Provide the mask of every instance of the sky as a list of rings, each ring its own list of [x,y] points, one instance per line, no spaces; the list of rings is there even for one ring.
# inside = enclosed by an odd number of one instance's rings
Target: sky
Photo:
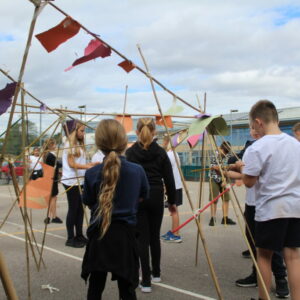
[[[207,112],[213,114],[225,114],[234,109],[246,113],[258,99],[268,99],[273,101],[278,108],[300,106],[300,37],[300,1],[255,0],[251,1],[239,0],[171,0],[117,0],[113,1],[93,0],[55,0],[55,4],[94,33],[99,34],[102,39],[144,69],[143,63],[135,45],[140,45],[149,66],[151,74],[166,86],[191,104],[197,107],[196,94],[203,100],[204,91],[207,93]],[[149,80],[143,74],[135,70],[128,74],[117,66],[123,59],[114,53],[105,59],[99,58],[76,67],[68,72],[64,72],[82,53],[92,37],[81,30],[79,34],[49,54],[34,37],[33,38],[23,80],[26,88],[37,97],[53,108],[62,106],[78,110],[79,105],[86,105],[88,112],[122,112],[123,107],[125,86],[128,84],[127,113],[158,113]],[[0,67],[9,71],[10,75],[17,79],[21,63],[34,7],[32,3],[26,0],[0,0]],[[48,4],[40,14],[35,27],[35,34],[45,31],[58,24],[65,17]],[[158,96],[164,112],[172,105],[173,97],[157,87]],[[8,118],[8,113],[0,116],[0,131],[4,129]],[[47,126],[53,117],[46,114],[43,118],[42,127]],[[0,73],[0,90],[9,81]],[[194,115],[195,111],[186,107],[182,115]],[[30,119],[38,124],[38,117],[31,115]],[[27,98],[27,103],[36,104]]]

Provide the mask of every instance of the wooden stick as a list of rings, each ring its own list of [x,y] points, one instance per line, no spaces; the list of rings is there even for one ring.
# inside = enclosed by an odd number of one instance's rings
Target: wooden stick
[[[32,39],[35,26],[39,11],[39,6],[38,4],[35,8],[30,27],[26,45],[19,74],[17,84],[14,95],[11,107],[11,110],[8,122],[6,135],[3,143],[2,148],[0,159],[0,168],[1,168],[8,141],[8,139],[12,123],[13,118],[18,96],[19,95],[21,82],[22,82],[26,64]]]
[[[136,69],[142,73],[158,85],[168,93],[196,111],[199,111],[199,109],[192,105],[187,101],[183,99],[167,88],[161,83],[146,71],[141,68],[135,64],[134,64]],[[99,35],[95,34],[89,30],[84,26],[77,21],[81,28],[85,31],[90,35],[104,44],[108,47],[114,52],[118,55],[125,60],[130,61],[126,56],[122,54],[99,37]],[[51,2],[47,3],[50,5],[68,18],[69,15],[57,6]]]
[[[23,88],[25,93],[27,94],[33,99],[39,103],[45,105],[45,103],[40,100],[36,97],[34,96],[29,92]],[[61,111],[60,113],[58,110],[59,109],[54,110],[50,108],[50,107],[46,105],[47,109],[49,110],[60,117],[62,117]],[[0,72],[2,72],[5,76],[11,80],[11,81],[16,82],[9,74],[2,69],[0,67]],[[82,121],[80,120],[76,120],[88,127],[92,129],[94,129]],[[71,119],[75,120],[74,117],[73,117],[69,115],[65,115]],[[20,86],[19,88],[21,88]]]
[[[24,224],[25,228],[25,247],[26,259],[27,281],[27,289],[28,293],[27,295],[29,300],[31,299],[31,287],[30,278],[31,280],[30,269],[29,253],[28,242],[28,233],[27,222],[28,218],[27,205],[27,199],[26,194],[27,190],[26,185],[26,183],[23,188],[24,206],[24,212],[25,220]],[[26,145],[26,125],[24,101],[24,93],[22,89],[21,92],[22,114],[22,148],[24,149]],[[23,160],[24,168],[23,177],[23,181],[25,184],[27,178],[27,161],[25,151],[23,151]]]
[[[7,299],[12,300],[16,300],[20,299],[18,297],[12,281],[3,255],[1,251],[0,252],[0,275],[1,279],[5,292]]]
[[[223,300],[223,296],[222,296],[218,281],[210,256],[202,230],[201,226],[197,219],[195,219],[197,225],[199,230],[204,249],[213,280],[218,296],[219,300]],[[193,204],[182,172],[182,171],[180,167],[180,164],[173,145],[174,144],[170,143],[175,159],[181,178],[183,185],[185,191],[192,210],[193,212],[194,210]],[[171,137],[169,132],[165,118],[163,113],[161,107],[159,100],[157,96],[152,77],[150,74],[148,78],[149,78],[151,85],[154,97],[156,101],[157,106],[163,121],[165,129],[167,133],[169,139],[171,142]],[[149,73],[149,69],[146,61],[142,53],[141,49],[139,45],[137,45],[140,54],[145,66],[147,73]]]
[[[233,207],[239,226],[241,230],[242,236],[250,252],[251,257],[254,264],[257,270],[257,272],[258,276],[262,283],[264,291],[267,296],[267,299],[265,300],[271,300],[267,291],[266,286],[262,278],[262,276],[257,264],[255,258],[248,240],[246,236],[244,231],[244,227],[242,225],[237,211],[235,205],[234,201],[231,201]],[[220,172],[222,176],[222,180],[225,184],[226,182],[226,177],[225,177],[222,169],[220,166],[218,158],[216,157],[216,160],[220,168]],[[213,141],[212,146],[215,146],[215,150],[217,149],[217,148],[216,142],[213,135],[212,139]],[[216,154],[216,152],[214,151],[215,156]],[[232,196],[231,199],[233,199]]]
[[[126,85],[125,90],[125,95],[123,109],[123,113],[122,120],[121,124],[124,125],[124,121],[126,109],[127,99],[128,85]]]

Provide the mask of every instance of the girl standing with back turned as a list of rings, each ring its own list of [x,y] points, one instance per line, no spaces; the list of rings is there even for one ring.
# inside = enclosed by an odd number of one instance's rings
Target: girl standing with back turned
[[[156,143],[153,139],[156,133],[154,120],[150,118],[141,118],[137,124],[137,131],[138,141],[132,147],[127,150],[126,155],[128,160],[142,165],[146,173],[150,186],[150,195],[148,199],[140,203],[138,211],[138,221],[137,226],[139,234],[138,238],[140,261],[141,262],[142,276],[141,288],[142,292],[151,292],[151,274],[153,282],[161,282],[161,277],[160,263],[161,257],[160,232],[164,209],[164,191],[163,184],[165,184],[168,197],[169,207],[170,212],[173,213],[176,211],[175,201],[176,197],[176,192],[175,185],[171,163],[165,150]],[[151,253],[152,270],[150,269],[149,252],[149,246]]]
[[[88,300],[100,300],[105,286],[107,272],[112,272],[112,280],[117,280],[121,300],[136,300],[135,289],[138,285],[138,256],[135,235],[136,216],[138,203],[147,197],[149,188],[146,176],[142,167],[136,164],[128,162],[122,154],[127,146],[127,137],[124,129],[118,121],[111,119],[101,121],[96,129],[95,138],[97,146],[105,156],[102,163],[88,170],[85,175],[83,201],[91,210],[91,218],[87,233],[89,239],[83,261],[81,277],[87,280],[89,276]]]

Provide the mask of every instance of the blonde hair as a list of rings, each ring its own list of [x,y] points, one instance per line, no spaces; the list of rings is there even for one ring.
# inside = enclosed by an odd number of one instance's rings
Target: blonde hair
[[[294,131],[292,132],[300,131],[300,122],[299,122],[295,124],[292,129]]]
[[[155,126],[154,120],[151,118],[140,118],[138,121],[137,125],[138,137],[140,143],[142,144],[143,148],[143,149],[147,150],[152,142],[153,140],[153,132],[154,132],[156,127]]]
[[[46,140],[45,139],[43,146],[43,160],[45,163],[48,154],[50,151],[50,147],[56,144],[56,140],[54,138],[50,138]]]
[[[75,128],[71,133],[67,134],[67,140],[69,141],[69,145],[70,149],[68,149],[69,154],[73,155],[75,157],[80,157],[81,155],[81,150],[85,152],[85,150],[84,139],[80,140],[78,140],[77,136],[77,132],[81,127],[86,126],[79,122],[77,122]]]
[[[99,201],[99,205],[98,214],[102,219],[100,231],[100,239],[104,236],[110,226],[113,206],[113,199],[116,187],[120,174],[121,162],[119,156],[127,147],[127,137],[123,126],[117,121],[113,119],[105,119],[100,122],[97,127],[95,133],[95,141],[98,148],[105,154],[105,158],[103,162],[102,179],[98,201]]]

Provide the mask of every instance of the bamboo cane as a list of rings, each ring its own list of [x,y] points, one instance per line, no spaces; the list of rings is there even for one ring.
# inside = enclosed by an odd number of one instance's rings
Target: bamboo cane
[[[216,290],[219,300],[223,300],[223,296],[222,296],[218,281],[210,256],[202,230],[201,226],[197,219],[195,219],[197,225],[199,230],[204,249],[212,277]],[[162,111],[160,103],[156,93],[152,77],[149,73],[149,69],[146,61],[139,45],[137,45],[139,52],[144,64],[147,71],[147,74],[149,74],[148,78],[149,78],[153,93],[156,103],[164,124],[165,129],[167,133],[169,140],[171,141],[171,137],[168,129],[164,115]],[[186,184],[181,170],[177,155],[176,156],[175,150],[171,142],[171,147],[175,158],[175,159],[181,178],[187,197],[191,207],[192,211],[194,211],[193,204]]]
[[[16,300],[20,299],[18,297],[12,281],[10,277],[8,269],[3,255],[1,251],[0,252],[0,275],[3,286],[8,300]]]

